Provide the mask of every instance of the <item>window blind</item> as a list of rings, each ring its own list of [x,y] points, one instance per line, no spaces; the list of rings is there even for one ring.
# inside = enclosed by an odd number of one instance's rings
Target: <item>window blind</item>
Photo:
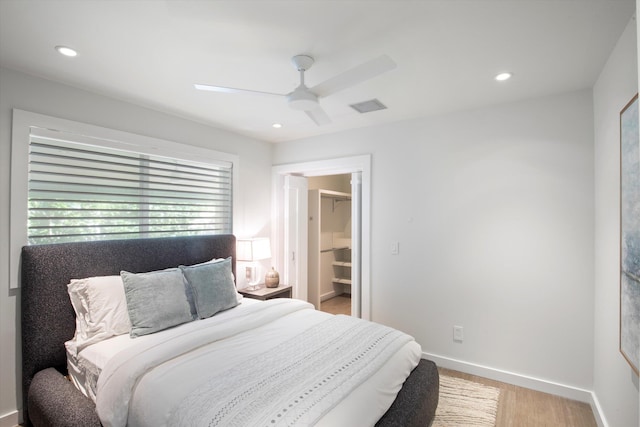
[[[74,241],[232,233],[232,163],[220,161],[202,162],[152,155],[88,144],[83,142],[40,135],[32,132],[30,136],[28,186],[28,244],[55,243]]]

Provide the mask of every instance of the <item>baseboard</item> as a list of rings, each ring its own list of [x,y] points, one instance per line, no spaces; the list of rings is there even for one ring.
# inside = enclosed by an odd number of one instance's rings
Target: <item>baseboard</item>
[[[595,393],[592,393],[592,398],[590,402],[591,407],[595,417],[598,427],[609,427],[599,402]]]
[[[18,411],[14,411],[8,413],[1,416],[0,417],[0,427],[14,427],[18,426],[19,422],[19,413]]]
[[[338,295],[338,293],[334,291],[331,291],[321,295],[320,298],[321,302],[323,302],[334,297]]]
[[[431,360],[441,367],[480,376],[486,378],[556,395],[570,399],[579,401],[591,404],[595,398],[591,391],[550,381],[511,372],[463,361],[428,353],[423,353],[423,357]]]
[[[335,291],[331,291],[327,293],[321,295],[320,300],[321,298],[321,302],[328,300],[337,296],[344,295],[348,295],[350,298],[351,294],[350,292],[343,292],[339,293]]]

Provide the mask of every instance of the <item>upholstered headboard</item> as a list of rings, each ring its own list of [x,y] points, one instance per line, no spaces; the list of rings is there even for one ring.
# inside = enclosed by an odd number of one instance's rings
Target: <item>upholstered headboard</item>
[[[53,367],[62,372],[66,372],[66,358],[64,342],[72,338],[75,330],[75,315],[67,293],[67,285],[71,279],[96,276],[117,275],[122,270],[133,272],[143,272],[204,262],[216,257],[220,258],[233,257],[232,267],[235,275],[236,241],[234,235],[216,235],[164,238],[86,242],[27,246],[22,249],[21,301],[23,413],[25,424],[29,425],[27,394],[34,375],[40,371]]]

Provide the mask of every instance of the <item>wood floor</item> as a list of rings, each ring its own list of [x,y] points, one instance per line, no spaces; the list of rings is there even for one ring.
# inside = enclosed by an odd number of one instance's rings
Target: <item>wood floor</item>
[[[597,426],[593,413],[589,404],[572,400],[492,380],[481,377],[447,369],[439,368],[439,372],[442,374],[477,382],[499,388],[501,392],[496,423],[496,427],[593,427]]]
[[[333,314],[340,314],[351,315],[351,298],[349,294],[342,294],[322,302],[320,309],[321,311]]]

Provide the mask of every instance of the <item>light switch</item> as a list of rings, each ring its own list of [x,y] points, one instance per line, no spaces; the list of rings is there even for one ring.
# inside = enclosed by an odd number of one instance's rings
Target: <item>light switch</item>
[[[399,253],[399,242],[396,241],[391,244],[391,254],[394,255],[398,255]]]
[[[463,342],[464,338],[463,327],[461,326],[453,326],[453,340],[460,343]]]

